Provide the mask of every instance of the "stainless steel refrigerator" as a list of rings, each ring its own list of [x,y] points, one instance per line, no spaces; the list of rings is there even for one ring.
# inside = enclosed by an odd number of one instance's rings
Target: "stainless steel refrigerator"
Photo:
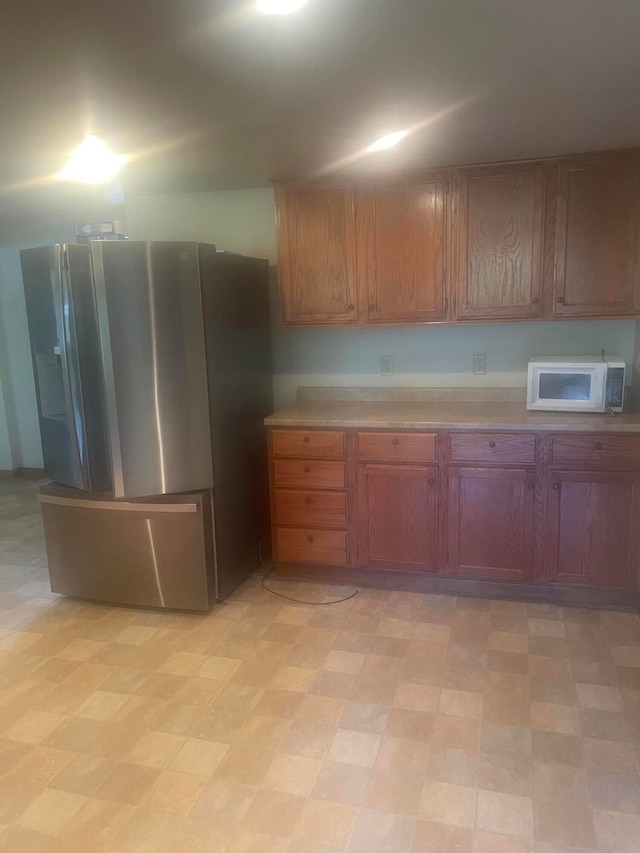
[[[89,245],[58,245],[21,251],[21,257],[46,477],[40,493],[52,590],[76,597],[109,602],[205,611],[228,594],[257,567],[259,540],[268,528],[264,417],[272,411],[271,364],[267,262],[218,251],[211,245],[183,242],[94,241]]]

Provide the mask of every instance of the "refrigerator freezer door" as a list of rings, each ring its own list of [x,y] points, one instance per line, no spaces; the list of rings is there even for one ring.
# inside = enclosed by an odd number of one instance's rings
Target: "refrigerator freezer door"
[[[108,489],[110,485],[106,439],[103,424],[103,395],[89,247],[56,245],[42,248],[23,250],[21,257],[45,470],[48,476],[60,483],[82,489]]]
[[[131,498],[209,489],[212,485],[212,465],[205,353],[197,243],[124,242],[93,242],[92,249],[114,494],[118,498]]]
[[[210,511],[210,496],[209,492],[174,496],[167,500],[158,499],[147,502],[124,502],[100,499],[88,494],[80,498],[68,495],[70,491],[46,484],[39,495],[44,523],[51,587],[53,591],[80,598],[123,604],[207,611],[213,602],[213,578]]]

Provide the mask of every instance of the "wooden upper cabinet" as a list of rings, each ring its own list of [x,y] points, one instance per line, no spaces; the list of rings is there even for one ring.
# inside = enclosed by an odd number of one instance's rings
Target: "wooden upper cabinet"
[[[355,258],[353,204],[353,190],[348,186],[311,186],[277,188],[279,285],[284,323],[316,325],[325,324],[349,325],[356,323]]]
[[[357,263],[362,313],[369,323],[422,322],[445,318],[445,185],[444,172],[424,176],[412,183],[389,183],[378,181],[356,192]]]
[[[639,257],[640,211],[640,159],[637,154],[571,158],[558,164],[556,211],[555,272],[553,284],[553,311],[556,316],[579,316],[632,315],[640,312],[640,261]]]
[[[353,326],[515,320],[573,317],[640,317],[640,150],[610,154],[593,154],[546,160],[435,170],[404,178],[379,177],[282,185],[276,191],[278,222],[278,260],[283,324],[294,326]]]
[[[455,187],[452,226],[452,289],[455,293],[455,315],[461,319],[516,319],[540,316],[542,307],[542,278],[545,171],[541,163],[459,169],[455,174]]]

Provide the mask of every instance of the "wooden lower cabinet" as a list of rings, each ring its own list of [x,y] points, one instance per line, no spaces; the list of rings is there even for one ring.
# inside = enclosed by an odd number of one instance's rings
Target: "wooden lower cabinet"
[[[359,565],[364,567],[419,572],[438,572],[438,473],[436,468],[393,465],[363,465],[358,466],[358,519]]]
[[[640,473],[609,472],[555,471],[550,477],[546,531],[547,553],[547,580],[567,585],[623,587],[638,588],[640,572]]]
[[[534,470],[498,468],[451,468],[449,474],[448,519],[448,563],[446,573],[458,576],[516,581],[528,580],[532,577],[535,476]]]
[[[302,572],[328,568],[396,571],[405,574],[399,585],[421,584],[417,575],[431,575],[434,588],[446,579],[546,584],[548,589],[574,587],[577,600],[597,603],[599,594],[626,598],[628,590],[640,597],[640,434],[606,433],[497,433],[465,431],[425,432],[346,429],[331,451],[341,458],[292,458],[286,455],[299,450],[320,455],[326,452],[328,437],[295,430],[271,442],[271,501],[275,560]]]

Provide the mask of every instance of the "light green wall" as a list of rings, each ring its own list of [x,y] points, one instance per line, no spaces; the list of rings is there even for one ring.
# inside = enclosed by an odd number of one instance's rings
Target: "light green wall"
[[[285,403],[293,398],[298,385],[375,386],[500,387],[525,387],[528,360],[535,355],[582,355],[599,354],[604,347],[608,355],[623,358],[629,366],[633,361],[634,321],[574,321],[555,323],[488,324],[470,327],[444,326],[346,330],[312,330],[281,332],[276,337],[276,372],[274,383],[279,401]],[[486,355],[487,375],[473,375],[471,366],[474,353]],[[380,376],[380,359],[382,355],[394,357],[394,376]]]
[[[553,323],[484,324],[467,327],[439,326],[370,329],[288,330],[279,328],[275,273],[273,269],[273,300],[274,391],[277,406],[293,401],[298,385],[380,386],[525,386],[528,358],[537,355],[579,355],[598,354],[603,347],[609,355],[623,358],[630,368],[633,361],[635,321],[580,321]],[[128,229],[131,239],[195,239],[213,242],[220,248],[268,258],[272,265],[276,263],[276,233],[272,189],[257,189],[174,196],[156,196],[126,199]],[[487,354],[487,372],[485,376],[474,376],[471,371],[473,353]],[[392,355],[394,360],[394,376],[379,376],[380,355]]]
[[[268,259],[272,265],[276,263],[276,236],[273,191],[267,188],[164,196],[126,197],[125,205],[128,236],[133,240],[186,240],[215,243],[218,248]]]

